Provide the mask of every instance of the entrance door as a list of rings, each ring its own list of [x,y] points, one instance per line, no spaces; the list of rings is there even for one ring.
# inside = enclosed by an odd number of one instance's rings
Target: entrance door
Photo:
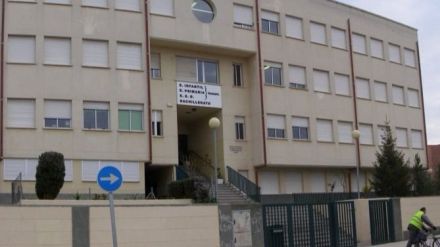
[[[188,153],[188,135],[184,134],[179,134],[178,138],[178,142],[179,160],[179,165],[183,165],[181,163],[187,155]]]

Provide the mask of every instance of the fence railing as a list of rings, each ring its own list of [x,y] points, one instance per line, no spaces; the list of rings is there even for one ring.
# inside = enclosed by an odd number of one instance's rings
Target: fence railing
[[[23,196],[22,181],[22,173],[20,172],[16,179],[12,181],[11,186],[11,203],[14,204],[18,204],[20,203]]]
[[[287,194],[265,195],[261,196],[261,202],[265,204],[275,204],[298,203],[326,203],[347,200],[357,199],[358,196],[356,192],[331,192],[327,193],[299,193]],[[375,198],[378,196],[374,193],[361,193],[361,198]]]
[[[234,186],[249,197],[251,199],[257,202],[260,202],[260,187],[259,187],[248,179],[236,171],[231,168],[231,167],[227,166],[228,178],[228,182]]]

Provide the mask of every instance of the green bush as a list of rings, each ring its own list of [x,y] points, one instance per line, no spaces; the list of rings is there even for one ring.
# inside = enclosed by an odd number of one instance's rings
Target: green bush
[[[169,196],[178,199],[188,198],[186,199],[192,199],[196,202],[209,202],[209,187],[204,183],[202,179],[196,177],[194,178],[190,178],[182,180],[176,181],[171,182],[168,186]]]
[[[36,174],[36,182],[35,186],[37,197],[40,199],[55,199],[59,193],[64,183],[65,171],[64,158],[63,154],[55,152],[45,152],[39,156],[38,164]]]

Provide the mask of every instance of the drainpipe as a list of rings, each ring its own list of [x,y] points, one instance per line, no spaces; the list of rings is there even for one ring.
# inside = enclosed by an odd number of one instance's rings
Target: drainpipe
[[[145,27],[146,49],[146,67],[147,95],[147,101],[148,121],[149,121],[147,125],[148,127],[148,142],[149,146],[147,152],[149,153],[148,157],[149,161],[148,161],[151,165],[152,159],[152,128],[150,123],[152,118],[151,105],[151,92],[150,65],[150,48],[149,23],[149,15],[148,0],[145,0],[145,7],[144,11],[145,19]]]
[[[418,65],[419,78],[421,97],[421,102],[423,118],[424,135],[425,139],[425,150],[427,163],[427,167],[429,168],[428,161],[428,147],[427,138],[426,119],[425,114],[424,97],[422,83],[422,77],[421,66],[420,55],[419,44],[420,43],[416,42],[417,53]]]
[[[2,0],[1,11],[2,18],[1,19],[1,37],[0,58],[0,71],[1,75],[0,76],[0,161],[3,160],[3,131],[4,123],[3,125],[4,120],[3,116],[4,112],[3,110],[4,104],[4,48],[5,38],[4,40],[5,32],[5,4],[6,0]]]

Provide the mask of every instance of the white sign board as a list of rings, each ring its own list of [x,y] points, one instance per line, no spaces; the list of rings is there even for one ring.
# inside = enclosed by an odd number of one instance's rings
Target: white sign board
[[[233,228],[234,246],[237,247],[252,247],[252,242],[251,219],[251,215],[250,210],[234,210],[232,211],[233,221]]]
[[[220,86],[197,83],[182,82],[178,81],[177,84],[177,104],[180,105],[198,106],[203,107],[220,108],[222,107],[221,96],[221,90]]]

